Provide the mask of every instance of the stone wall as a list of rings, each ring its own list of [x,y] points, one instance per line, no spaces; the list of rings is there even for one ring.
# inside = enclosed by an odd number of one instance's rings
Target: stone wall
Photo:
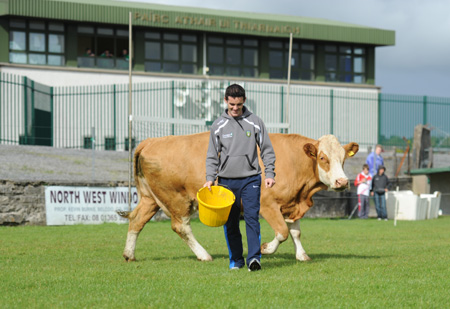
[[[38,182],[24,182],[20,183],[9,181],[0,181],[0,225],[19,225],[23,224],[40,225],[45,225],[45,188],[43,184]]]
[[[351,189],[347,191],[339,193],[328,191],[320,191],[313,196],[314,206],[306,213],[305,218],[317,218],[322,217],[337,218],[348,217],[357,204],[358,202],[355,185],[353,187],[354,179],[353,180],[349,180],[351,184]],[[412,186],[412,180],[408,177],[402,177],[404,178],[391,179],[391,190],[396,190],[397,185],[400,190],[411,190]],[[373,199],[371,199],[369,217],[376,217],[376,212]],[[353,214],[357,216],[357,213]]]
[[[88,184],[84,183],[72,183],[30,182],[17,182],[5,180],[0,180],[0,225],[46,225],[45,204],[45,186],[63,186],[118,187],[123,187],[128,186],[127,182],[119,182],[97,183]],[[314,205],[308,212],[305,217],[313,218],[324,217],[331,217],[336,218],[345,217],[349,215],[357,202],[356,190],[353,186],[350,191],[339,193],[324,191],[318,192],[314,197]],[[398,182],[393,180],[394,187],[399,184],[401,190],[406,190],[411,189],[411,182],[410,178],[400,178]],[[163,220],[168,218],[160,211],[155,215],[154,220]],[[371,209],[372,216],[375,209]]]

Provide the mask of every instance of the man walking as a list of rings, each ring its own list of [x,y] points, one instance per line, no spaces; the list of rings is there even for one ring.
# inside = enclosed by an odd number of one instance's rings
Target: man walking
[[[370,153],[367,157],[366,159],[366,163],[369,167],[369,173],[370,173],[372,177],[376,175],[379,168],[379,167],[384,165],[384,161],[382,155],[381,157],[381,152],[383,152],[384,151],[382,146],[378,144],[377,144],[375,148],[375,151]]]
[[[218,183],[228,186],[235,195],[236,199],[231,209],[228,220],[224,227],[225,235],[228,247],[230,260],[229,269],[239,269],[245,266],[245,261],[243,255],[243,247],[239,224],[241,201],[243,206],[247,237],[248,253],[246,262],[249,271],[261,270],[260,232],[259,213],[260,209],[261,179],[261,170],[258,160],[257,145],[260,149],[260,155],[265,167],[265,188],[272,188],[275,184],[275,154],[263,121],[258,117],[250,112],[244,105],[246,98],[245,91],[240,85],[234,84],[226,89],[224,100],[228,107],[212,125],[206,161],[206,182],[204,186],[210,188],[218,176]]]

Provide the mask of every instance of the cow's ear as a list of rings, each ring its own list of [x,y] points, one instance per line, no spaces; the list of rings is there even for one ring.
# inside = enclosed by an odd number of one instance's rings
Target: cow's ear
[[[355,155],[358,151],[359,149],[359,145],[356,143],[352,142],[344,146],[343,147],[346,153],[346,157],[351,157]]]
[[[303,148],[307,156],[311,158],[316,159],[317,155],[317,149],[313,144],[309,143],[306,143]]]

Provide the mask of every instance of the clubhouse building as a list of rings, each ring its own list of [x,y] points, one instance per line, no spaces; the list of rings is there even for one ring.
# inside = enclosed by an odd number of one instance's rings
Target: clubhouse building
[[[154,79],[178,78],[183,79],[231,79],[257,82],[286,83],[288,68],[289,35],[293,34],[291,66],[291,80],[293,84],[376,89],[375,74],[375,48],[395,45],[395,32],[342,22],[306,17],[217,10],[187,7],[103,0],[0,0],[0,71],[23,75],[50,86],[98,84],[127,81],[128,60],[129,16],[131,11],[133,30],[133,73],[139,81]]]

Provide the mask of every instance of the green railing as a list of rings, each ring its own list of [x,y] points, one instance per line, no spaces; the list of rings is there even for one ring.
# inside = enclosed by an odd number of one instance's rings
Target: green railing
[[[247,93],[246,106],[264,120],[270,132],[283,132],[279,125],[289,121],[289,133],[297,133],[313,138],[332,133],[343,143],[354,141],[363,146],[372,146],[378,143],[388,146],[405,147],[403,137],[412,140],[415,126],[419,124],[428,124],[432,129],[432,146],[450,150],[450,98],[381,94],[374,90],[353,90],[336,88],[291,85],[288,105],[287,98],[287,87],[283,85],[241,82]],[[116,150],[126,150],[128,146],[128,84],[61,87],[49,87],[20,76],[0,73],[0,143],[5,144],[41,145],[70,148],[88,148]],[[209,130],[208,126],[224,109],[223,97],[226,87],[235,81],[179,80],[168,80],[134,84],[132,93],[133,115],[173,120],[168,122],[142,121],[133,121],[133,143],[136,144],[148,137],[197,133]],[[186,120],[204,120],[202,124],[190,125]]]
[[[378,139],[379,143],[389,146],[404,146],[403,136],[412,142],[414,131],[414,127],[418,124],[427,124],[431,128],[432,144],[433,148],[450,148],[450,98],[445,98],[425,96],[399,95],[397,94],[380,94],[378,112],[379,130]]]

